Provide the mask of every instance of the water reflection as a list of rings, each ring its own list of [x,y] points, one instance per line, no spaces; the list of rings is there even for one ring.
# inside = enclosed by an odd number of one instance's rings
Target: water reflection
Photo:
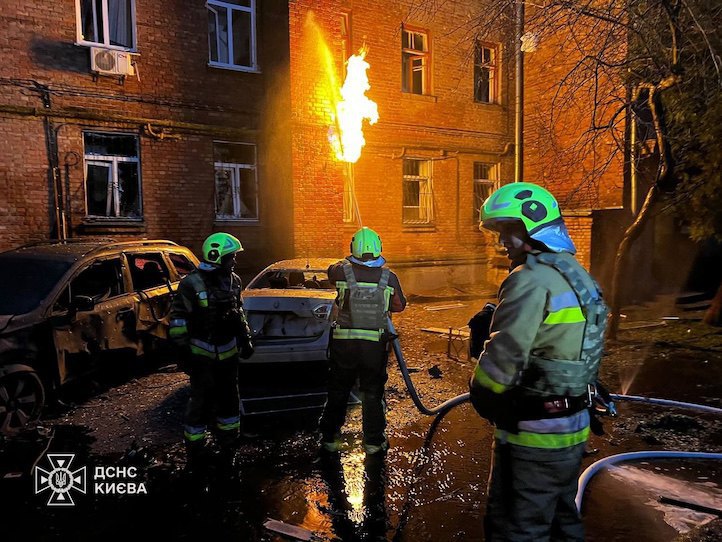
[[[322,456],[320,464],[322,477],[328,489],[328,512],[331,516],[335,535],[345,541],[359,541],[386,540],[387,523],[387,515],[385,499],[385,492],[387,481],[387,471],[383,454],[367,455],[362,452],[353,452],[342,456],[338,454],[329,454]]]

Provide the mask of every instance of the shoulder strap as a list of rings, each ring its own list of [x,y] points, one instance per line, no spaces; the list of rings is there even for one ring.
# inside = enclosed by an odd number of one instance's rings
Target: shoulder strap
[[[390,272],[388,268],[382,268],[382,271],[380,279],[378,283],[378,287],[381,289],[385,289],[388,285],[389,280],[390,276]]]
[[[343,264],[343,269],[345,276],[347,284],[349,288],[357,286],[357,281],[356,281],[352,266],[350,263]]]

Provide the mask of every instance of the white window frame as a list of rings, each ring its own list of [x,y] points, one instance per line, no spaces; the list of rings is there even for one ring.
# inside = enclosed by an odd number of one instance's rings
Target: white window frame
[[[76,45],[86,46],[101,47],[106,49],[136,52],[137,50],[136,0],[130,0],[131,6],[132,47],[127,47],[119,46],[110,44],[110,35],[108,13],[108,0],[102,0],[102,11],[101,15],[103,20],[103,42],[97,42],[85,40],[82,31],[82,27],[81,0],[75,0],[76,12]],[[93,9],[95,12],[95,2],[93,2]],[[94,21],[97,27],[97,19]]]
[[[433,161],[427,158],[416,158],[411,157],[403,159],[423,162],[427,163],[428,172],[426,176],[420,175],[409,175],[403,174],[402,179],[402,183],[413,182],[419,182],[419,206],[414,206],[404,205],[403,197],[404,193],[404,188],[402,185],[402,223],[405,225],[428,225],[433,224],[434,219],[433,174]],[[420,218],[416,220],[408,220],[404,218],[404,209],[419,209],[419,213]],[[426,185],[427,189],[422,191],[422,182]]]
[[[214,163],[214,205],[215,220],[220,221],[247,222],[259,222],[260,211],[259,206],[259,190],[257,164],[257,145],[250,143],[245,143],[222,141],[213,141],[214,145],[220,144],[225,145],[243,145],[253,147],[254,160],[254,164],[246,164],[216,161]],[[229,170],[232,172],[231,186],[233,201],[233,215],[226,215],[218,214],[218,209],[215,208],[217,201],[217,185],[216,177],[218,169]],[[255,187],[255,201],[256,217],[241,217],[241,207],[242,203],[241,199],[240,174],[241,170],[252,170]]]
[[[476,186],[485,186],[490,188],[491,193],[500,187],[499,173],[500,169],[500,163],[477,161],[474,162],[473,169],[473,180],[472,193],[474,212],[474,223],[480,223],[480,209],[483,204],[483,201],[477,203],[477,193]],[[489,166],[490,178],[477,178],[476,173],[476,164],[481,164]]]
[[[500,104],[500,86],[499,82],[500,64],[500,46],[497,44],[478,41],[475,45],[476,49],[474,52],[474,64],[473,85],[474,83],[473,98],[475,103],[486,104]],[[477,91],[476,87],[477,83],[476,71],[477,67],[489,70],[489,101],[477,100]],[[477,62],[480,49],[486,49],[491,50],[492,58],[488,64],[482,61]]]
[[[113,220],[124,220],[135,221],[142,220],[143,214],[142,181],[139,156],[131,157],[120,156],[88,154],[84,152],[84,177],[85,199],[85,214],[86,218]],[[138,217],[128,217],[120,215],[120,192],[118,176],[118,163],[130,162],[138,164]],[[109,167],[108,190],[106,205],[106,215],[89,215],[88,202],[87,175],[89,165]],[[135,138],[137,152],[139,143],[137,136],[133,134],[115,133],[109,135],[121,135]],[[83,137],[88,133],[103,134],[108,132],[96,132],[88,131],[83,133]],[[109,214],[112,209],[113,214]]]
[[[402,75],[404,68],[404,58],[409,57],[409,61],[406,73],[408,88],[404,88],[403,74],[402,77],[402,92],[410,94],[421,95],[426,95],[430,94],[430,74],[431,52],[430,33],[426,30],[409,27],[402,27]],[[403,47],[403,34],[410,33],[410,40],[416,35],[423,35],[424,39],[424,49],[420,50],[412,48]],[[419,93],[413,91],[413,74],[416,70],[422,73],[421,92]],[[420,70],[413,67],[413,58],[417,58],[421,60],[421,65]]]
[[[208,48],[209,58],[208,65],[212,67],[227,69],[238,71],[257,73],[259,72],[257,58],[257,35],[256,24],[257,20],[256,13],[256,0],[250,0],[250,7],[241,6],[237,4],[228,3],[221,0],[207,0],[206,5],[208,11],[213,11],[217,19],[218,13],[213,10],[213,6],[226,8],[227,26],[229,30],[228,35],[228,53],[229,63],[210,60],[211,51],[210,42],[211,37],[209,31],[208,36],[209,50]],[[231,61],[234,57],[233,44],[233,36],[232,13],[233,10],[250,13],[251,23],[251,65],[247,66],[235,64]],[[218,30],[216,33],[216,47],[219,52],[221,48]]]

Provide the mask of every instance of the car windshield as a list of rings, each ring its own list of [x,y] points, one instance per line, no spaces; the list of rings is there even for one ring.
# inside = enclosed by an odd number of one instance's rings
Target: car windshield
[[[248,286],[248,289],[320,289],[332,290],[335,289],[335,285],[331,283],[325,270],[303,269],[273,269],[262,274],[251,281]]]
[[[6,315],[17,314],[24,314],[36,308],[48,295],[72,264],[70,261],[54,260],[17,256],[12,254],[0,254],[0,314]]]

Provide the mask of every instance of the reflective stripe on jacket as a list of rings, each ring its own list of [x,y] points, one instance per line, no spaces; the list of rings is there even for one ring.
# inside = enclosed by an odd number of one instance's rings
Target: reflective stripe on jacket
[[[533,384],[541,377],[538,366],[533,363],[534,358],[564,361],[579,360],[585,328],[585,317],[573,289],[560,273],[552,267],[537,262],[534,254],[529,254],[526,263],[516,268],[502,283],[499,293],[499,304],[493,318],[490,337],[480,357],[474,376],[477,383],[496,393],[500,393],[512,387],[521,388],[523,394],[532,397],[544,396]],[[518,445],[539,448],[563,448],[585,442],[589,433],[589,414],[584,410],[567,417],[519,422],[519,434],[497,430],[496,437]],[[571,254],[563,253],[557,255],[587,274]]]

